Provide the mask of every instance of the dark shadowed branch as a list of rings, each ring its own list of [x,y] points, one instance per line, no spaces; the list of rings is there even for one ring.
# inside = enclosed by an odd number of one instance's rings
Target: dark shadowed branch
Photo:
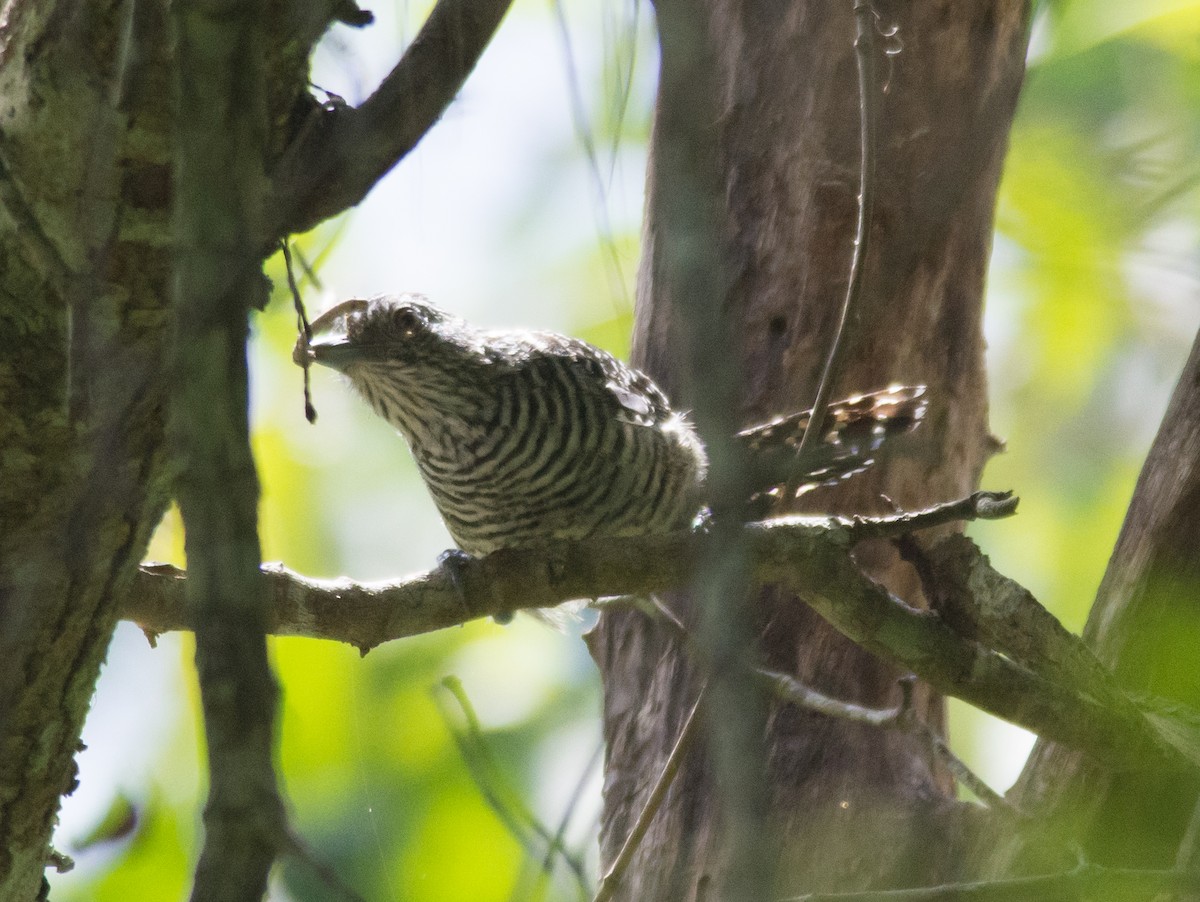
[[[373,185],[415,146],[449,106],[477,62],[511,4],[511,0],[440,0],[406,53],[373,94],[356,109],[337,103],[314,109],[274,173],[266,207],[269,213],[262,246],[272,248],[278,238],[310,229],[318,223],[361,202]]]
[[[266,652],[266,597],[262,590],[257,522],[258,485],[249,440],[246,344],[249,309],[260,305],[263,286],[255,240],[262,211],[261,179],[266,121],[261,3],[226,4],[194,0],[173,5],[174,35],[178,55],[177,120],[174,227],[176,244],[174,315],[176,332],[171,422],[173,450],[181,465],[176,484],[191,569],[186,603],[196,634],[196,656],[208,752],[210,788],[204,815],[205,839],[197,868],[191,899],[256,902],[264,896],[271,867],[286,838],[285,815],[274,772],[275,717],[278,694]]]
[[[40,276],[53,286],[56,295],[68,297],[77,279],[63,259],[58,249],[49,238],[24,196],[6,161],[3,133],[0,133],[0,207],[18,225],[17,234],[28,257]]]
[[[647,198],[646,253],[639,281],[638,320],[653,306],[665,309],[678,331],[662,360],[656,362],[634,336],[633,362],[666,388],[675,403],[689,407],[707,455],[706,501],[717,514],[738,509],[750,495],[748,451],[734,438],[742,424],[738,418],[745,376],[739,354],[728,352],[727,336],[738,334],[732,306],[737,272],[726,244],[728,220],[720,144],[725,115],[719,52],[722,38],[718,17],[690,0],[656,0],[654,6],[661,53]],[[713,869],[724,874],[718,894],[731,902],[762,898],[776,863],[767,853],[760,832],[770,802],[766,783],[754,763],[764,759],[768,712],[765,697],[740,664],[756,655],[747,548],[733,518],[717,517],[711,527],[709,547],[680,588],[686,589],[700,614],[693,630],[706,675],[709,716],[704,719],[706,760],[712,771],[712,805],[721,812],[721,863]],[[635,824],[640,824],[648,806],[637,787],[617,792],[642,809]],[[601,824],[602,859],[609,856],[608,826]],[[645,892],[628,883],[624,890],[633,898]],[[625,835],[620,855],[630,847]]]

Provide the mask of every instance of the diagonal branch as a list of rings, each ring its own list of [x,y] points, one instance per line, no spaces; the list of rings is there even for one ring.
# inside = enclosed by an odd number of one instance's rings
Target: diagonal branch
[[[1113,710],[1084,693],[1044,677],[997,652],[958,634],[935,613],[913,609],[862,574],[852,559],[853,527],[811,518],[786,518],[741,526],[754,582],[785,585],[839,630],[866,650],[898,663],[939,689],[1046,737],[1068,743],[1118,767],[1194,767],[1200,757],[1192,732],[1155,729],[1138,711]],[[509,613],[523,608],[546,607],[571,599],[627,594],[649,595],[688,583],[695,561],[710,553],[710,537],[699,531],[660,536],[594,539],[542,548],[503,550],[458,566],[454,577],[439,568],[400,582],[373,585],[306,580],[277,565],[264,568],[272,613],[272,632],[313,636],[347,641],[365,651],[382,642],[463,622],[474,617]],[[188,628],[181,571],[156,565],[144,568],[122,614],[152,632]]]
[[[446,110],[473,69],[510,6],[512,0],[439,0],[417,37],[376,91],[356,109],[338,104],[315,109],[274,172],[266,206],[268,217],[265,230],[264,248],[286,235],[306,231],[320,222],[359,203],[377,181],[415,146]]]
[[[631,831],[626,837],[618,854],[601,881],[593,902],[608,902],[612,899],[652,821],[659,811],[666,796],[677,775],[685,757],[693,746],[701,724],[700,716],[708,691],[708,683],[704,682],[680,730],[679,734]]]
[[[1035,671],[1089,695],[1107,707],[1133,709],[1133,703],[1082,639],[1069,631],[1022,586],[993,569],[987,557],[970,538],[957,534],[948,536],[928,549],[920,548],[915,538],[901,541],[902,553],[914,564],[933,607],[962,635],[977,640]]]

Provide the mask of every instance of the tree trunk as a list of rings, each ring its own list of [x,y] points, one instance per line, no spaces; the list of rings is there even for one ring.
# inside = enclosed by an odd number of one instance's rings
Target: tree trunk
[[[0,709],[0,900],[29,900],[40,893],[59,796],[72,789],[81,727],[116,619],[117,600],[125,593],[169,498],[169,471],[164,448],[171,257],[172,78],[166,2],[79,3],[8,0],[0,17],[0,315],[6,340],[0,346]],[[328,24],[328,9],[314,3],[303,18],[289,18],[273,3],[267,55],[272,152],[279,154],[294,124],[289,114],[306,98],[307,51]]]
[[[745,424],[806,407],[813,399],[846,285],[859,192],[859,112],[852,4],[709,1],[702,16],[678,0],[659,0],[657,14],[663,53],[653,146],[634,355],[680,405],[694,404],[707,372],[690,372],[680,354],[705,284],[728,316],[731,334],[703,336],[710,359],[738,369],[738,419]],[[900,54],[880,64],[875,210],[863,292],[834,396],[905,382],[929,385],[928,420],[902,452],[850,483],[805,495],[806,510],[881,512],[892,502],[908,509],[963,495],[975,487],[993,443],[987,429],[981,310],[997,185],[1024,64],[1029,7],[1027,2],[879,4],[880,26],[899,25]],[[937,883],[954,875],[963,836],[950,782],[908,738],[810,714],[771,700],[765,717],[765,759],[742,763],[766,791],[766,821],[760,833],[776,896],[821,889]],[[611,863],[640,811],[702,682],[695,664],[666,631],[635,611],[606,612],[590,641],[605,686],[604,724],[608,748],[601,858]],[[691,752],[617,894],[633,900],[726,898],[729,850],[711,755],[702,747]],[[767,590],[752,608],[760,660],[844,700],[880,707],[898,703],[897,670],[854,646],[794,599]],[[913,604],[922,604],[915,578],[886,545],[858,549],[861,564]],[[936,725],[943,721],[942,699],[918,688],[917,713]],[[694,240],[690,257],[671,254],[668,244],[682,231]],[[696,232],[706,210],[719,210],[716,229]],[[687,598],[670,602],[692,621]],[[716,273],[706,282],[693,277],[697,266]]]
[[[168,96],[143,81],[160,60],[129,54],[133,35],[148,48],[166,47],[164,4],[125,4],[114,10],[86,4],[19,2],[7,3],[0,39],[0,95],[5,99],[0,148],[5,212],[0,219],[0,316],[7,324],[0,368],[4,455],[0,455],[0,797],[0,899],[32,900],[41,886],[59,796],[72,788],[80,730],[116,618],[116,602],[125,590],[167,501],[163,446],[165,407],[164,357],[169,254],[166,224],[169,185]]]

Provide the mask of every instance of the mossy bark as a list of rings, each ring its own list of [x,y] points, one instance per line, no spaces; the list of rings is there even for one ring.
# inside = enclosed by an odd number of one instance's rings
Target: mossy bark
[[[165,445],[170,321],[172,150],[171,51],[166,2],[45,2],[9,0],[0,29],[0,318],[0,589],[0,900],[31,900],[39,894],[60,796],[73,788],[80,731],[123,597],[171,495],[171,470]],[[270,3],[267,57],[271,146],[280,152],[306,102],[307,52],[329,21],[329,4],[313,3],[302,9]]]

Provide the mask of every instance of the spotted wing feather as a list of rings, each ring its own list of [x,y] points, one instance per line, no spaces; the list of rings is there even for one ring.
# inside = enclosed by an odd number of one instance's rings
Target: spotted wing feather
[[[811,410],[780,417],[741,431],[738,437],[753,464],[753,488],[756,493],[777,493],[785,487],[791,493],[798,495],[822,485],[833,483],[866,469],[874,462],[876,452],[892,437],[912,430],[922,419],[926,408],[925,387],[894,385],[879,391],[852,396],[829,405],[820,442],[810,443],[802,459],[797,452],[811,417]]]

